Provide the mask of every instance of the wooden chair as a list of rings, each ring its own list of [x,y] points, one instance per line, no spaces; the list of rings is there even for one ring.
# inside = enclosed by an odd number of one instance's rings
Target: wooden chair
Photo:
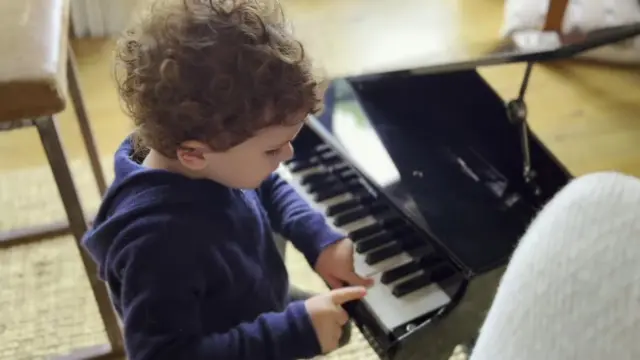
[[[110,344],[105,348],[89,351],[84,348],[81,355],[71,355],[72,358],[102,358],[123,353],[122,337],[116,316],[111,306],[106,285],[97,278],[97,269],[91,258],[81,247],[80,242],[88,226],[56,126],[55,115],[65,109],[69,97],[72,101],[99,190],[103,195],[107,188],[83,101],[73,52],[68,44],[70,0],[30,0],[26,1],[1,1],[0,7],[0,48],[7,49],[0,58],[0,130],[10,130],[27,126],[34,126],[38,132],[62,200],[69,223],[48,225],[40,228],[24,229],[0,235],[0,246],[8,246],[28,240],[38,239],[57,234],[71,232],[75,239],[88,278],[103,321]]]

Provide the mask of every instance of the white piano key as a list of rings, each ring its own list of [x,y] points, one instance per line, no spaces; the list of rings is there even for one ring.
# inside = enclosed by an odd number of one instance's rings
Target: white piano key
[[[353,198],[353,195],[346,193],[331,198],[318,203],[312,203],[314,207],[326,214],[326,209],[330,206]],[[306,192],[307,188],[303,187]]]
[[[432,284],[399,298],[392,294],[393,286],[407,280],[416,275],[405,277],[391,284],[381,284],[380,279],[383,272],[404,264],[412,260],[410,255],[404,252],[384,260],[372,266],[365,263],[365,254],[354,253],[354,265],[356,273],[362,276],[374,278],[374,285],[368,290],[363,302],[371,311],[371,312],[388,331],[407,324],[416,317],[430,312],[448,304],[452,299],[436,284]],[[330,225],[346,233],[363,227],[375,222],[374,218],[369,216],[339,228],[334,226],[332,217],[326,217],[326,208],[331,205],[352,198],[351,194],[344,194],[322,202],[316,203],[307,191],[306,186],[300,185],[300,178],[305,175],[324,170],[322,166],[311,168],[295,174],[291,173],[283,164],[278,171],[310,206],[324,214]]]
[[[319,203],[314,202],[304,186],[300,184],[300,177],[311,172],[319,171],[318,168],[308,169],[303,172],[294,174],[289,171],[286,167],[282,166],[278,171],[283,178],[287,180],[303,199],[315,209],[326,215],[326,210],[328,206],[353,198],[353,196],[347,193],[327,200]],[[365,254],[354,253],[354,270],[359,276],[370,277],[378,273],[398,266],[412,260],[411,256],[403,252],[388,259],[386,259],[371,266],[365,262]],[[333,223],[332,217],[327,217],[327,221],[333,228],[346,234],[352,231],[375,223],[377,221],[372,216],[368,216],[340,227],[336,227]]]
[[[418,316],[426,314],[448,304],[451,300],[449,296],[442,290],[438,284],[431,284],[404,296],[399,298],[392,294],[393,286],[398,283],[408,280],[415,275],[408,276],[391,284],[383,284],[380,282],[381,272],[373,276],[374,281],[374,285],[367,290],[367,294],[362,301],[378,319],[381,324],[389,331],[391,331],[399,326],[405,325]]]
[[[340,229],[343,231],[348,233],[355,230],[374,224],[377,222],[375,218],[371,216],[368,216],[363,218],[336,228]],[[329,221],[333,224],[333,219],[332,217],[328,217]]]

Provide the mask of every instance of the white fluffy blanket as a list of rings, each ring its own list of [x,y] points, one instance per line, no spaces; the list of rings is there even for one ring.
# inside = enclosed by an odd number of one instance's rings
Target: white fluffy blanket
[[[565,16],[562,31],[564,33],[586,32],[618,25],[640,22],[640,0],[570,0]],[[504,20],[501,35],[506,38],[511,36],[520,31],[541,30],[544,24],[550,0],[505,0]],[[619,63],[640,64],[640,36],[626,41],[595,49],[582,56],[587,58]]]

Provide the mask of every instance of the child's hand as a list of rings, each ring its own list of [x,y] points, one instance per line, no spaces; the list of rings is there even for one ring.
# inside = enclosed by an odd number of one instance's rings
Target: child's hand
[[[305,307],[310,317],[323,354],[327,353],[334,350],[338,347],[340,338],[342,334],[342,327],[349,319],[347,312],[343,309],[341,305],[347,302],[362,299],[366,294],[366,288],[359,286],[353,287],[345,287],[333,290],[328,293],[314,296],[305,301]]]
[[[348,237],[331,245],[322,251],[315,264],[315,270],[327,283],[332,288],[340,288],[345,284],[349,285],[370,287],[373,283],[373,279],[363,278],[355,273],[353,256],[354,248],[352,242]]]

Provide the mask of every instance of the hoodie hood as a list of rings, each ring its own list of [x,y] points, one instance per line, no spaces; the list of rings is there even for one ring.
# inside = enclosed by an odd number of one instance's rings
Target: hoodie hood
[[[217,201],[232,190],[210,180],[188,178],[182,175],[165,170],[147,168],[141,165],[142,159],[135,157],[132,135],[125,139],[116,152],[114,162],[115,178],[104,198],[91,228],[84,236],[82,243],[97,264],[100,278],[105,281],[107,270],[104,265],[111,254],[116,254],[132,240],[132,236],[126,236],[127,231],[134,231],[140,223],[144,223],[142,227],[146,229],[163,226],[165,218],[183,217],[191,211],[200,211],[213,201]],[[216,198],[212,199],[212,193]]]

